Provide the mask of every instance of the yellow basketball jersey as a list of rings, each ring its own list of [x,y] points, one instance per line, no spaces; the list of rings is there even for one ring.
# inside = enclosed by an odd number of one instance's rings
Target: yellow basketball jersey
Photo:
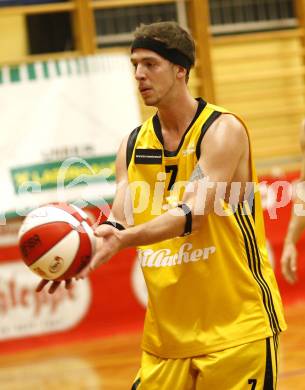
[[[269,262],[266,248],[263,216],[259,192],[255,186],[254,202],[251,214],[246,203],[239,203],[235,213],[230,212],[230,207],[223,201],[218,206],[227,216],[214,212],[206,216],[201,229],[188,236],[175,238],[138,248],[138,255],[147,285],[149,298],[144,327],[142,346],[145,351],[166,358],[180,358],[206,354],[268,337],[278,333],[286,328],[281,300],[273,271]],[[135,225],[149,221],[181,201],[185,185],[190,178],[200,156],[200,145],[206,131],[218,116],[227,111],[222,108],[209,104],[200,99],[197,113],[182,139],[176,153],[164,150],[161,128],[157,115],[149,119],[130,135],[127,150],[128,175],[134,207],[133,217]],[[257,182],[254,166],[252,162],[252,181]]]

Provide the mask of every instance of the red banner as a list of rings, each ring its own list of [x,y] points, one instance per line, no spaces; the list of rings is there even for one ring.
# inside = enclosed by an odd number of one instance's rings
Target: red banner
[[[288,304],[300,300],[305,300],[304,282],[305,278],[305,249],[305,231],[298,243],[298,280],[293,286],[286,282],[281,274],[280,265],[280,260],[283,247],[283,243],[287,230],[291,213],[292,205],[291,199],[293,196],[293,183],[295,183],[299,175],[297,172],[280,178],[266,177],[260,178],[260,183],[266,182],[269,192],[269,201],[263,196],[263,204],[269,207],[264,209],[266,235],[270,246],[271,256],[274,260],[274,268],[284,304]]]
[[[89,280],[76,282],[70,292],[63,289],[53,296],[44,291],[38,295],[35,291],[39,278],[32,274],[21,261],[19,251],[16,244],[16,234],[22,221],[17,219],[11,221],[5,226],[1,228],[0,271],[0,313],[1,317],[0,334],[1,353],[50,344],[58,344],[70,341],[82,340],[122,332],[134,330],[141,330],[145,313],[146,291],[142,276],[136,260],[136,252],[132,249],[124,250],[105,265],[99,268],[91,274]],[[287,228],[291,210],[290,193],[291,185],[286,186],[284,182],[291,182],[298,176],[296,174],[281,178],[281,186],[278,180],[270,177],[261,178],[261,189],[263,198],[266,233],[269,244],[270,254],[285,305],[305,298],[301,282],[305,277],[305,262],[301,260],[305,255],[304,235],[299,243],[299,281],[292,286],[285,282],[280,273],[280,259],[283,241]]]

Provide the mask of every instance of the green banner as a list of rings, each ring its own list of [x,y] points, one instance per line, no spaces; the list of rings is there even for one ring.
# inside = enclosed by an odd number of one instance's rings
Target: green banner
[[[113,182],[115,179],[115,163],[116,155],[109,155],[107,156],[93,157],[85,159],[77,157],[70,158],[63,161],[57,161],[48,163],[44,163],[27,166],[15,167],[10,170],[15,192],[17,194],[21,186],[25,185],[32,182],[40,186],[41,190],[47,190],[59,187],[57,186],[68,186],[73,184],[73,186],[84,185],[89,182]]]

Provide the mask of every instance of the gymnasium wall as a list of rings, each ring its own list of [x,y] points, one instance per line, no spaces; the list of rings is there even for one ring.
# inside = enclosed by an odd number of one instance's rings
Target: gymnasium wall
[[[285,171],[297,168],[300,157],[299,139],[300,125],[305,114],[304,109],[304,77],[303,50],[298,29],[275,32],[246,34],[227,37],[214,38],[212,45],[212,59],[217,103],[224,106],[241,115],[249,126],[252,135],[254,156],[261,172],[278,173],[277,167],[285,167]]]
[[[241,116],[248,124],[253,144],[253,152],[259,174],[281,175],[286,172],[298,170],[301,156],[299,141],[301,123],[305,116],[304,80],[305,74],[305,68],[303,62],[303,49],[298,29],[264,33],[258,33],[212,38],[211,44],[212,64],[216,100],[216,104],[223,106]],[[194,96],[198,96],[200,84],[196,67],[191,73],[189,84],[190,89]],[[143,119],[147,118],[154,110],[144,106],[139,98]]]
[[[24,15],[0,15],[0,62],[7,61],[17,61],[26,55],[28,46],[27,38],[26,34],[25,17]]]

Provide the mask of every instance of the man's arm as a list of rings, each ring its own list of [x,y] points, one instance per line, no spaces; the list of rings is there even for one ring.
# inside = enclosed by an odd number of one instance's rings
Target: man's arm
[[[184,195],[183,201],[192,211],[192,217],[193,231],[198,230],[203,222],[203,216],[213,211],[215,202],[216,188],[217,182],[226,182],[229,186],[236,177],[236,173],[240,168],[241,163],[248,164],[248,158],[244,159],[249,150],[249,144],[246,131],[242,125],[237,119],[230,115],[222,115],[211,127],[203,139],[201,147],[201,156],[196,168],[198,172],[189,183]],[[92,260],[89,267],[80,273],[80,277],[86,276],[90,270],[109,260],[115,253],[124,248],[151,244],[179,236],[183,234],[186,220],[183,210],[177,207],[145,223],[119,231],[108,226],[103,226],[96,229],[96,234],[103,241]],[[204,178],[209,177],[210,183],[214,182],[214,186],[209,186],[209,190],[206,192],[204,212],[200,214],[194,213]],[[125,160],[125,155],[124,150],[120,150],[120,155],[118,155],[118,161]],[[119,163],[118,168],[123,169]],[[120,172],[116,173],[120,176]]]
[[[108,220],[118,222],[126,227],[128,223],[127,219],[130,220],[131,210],[128,200],[127,194],[128,186],[128,180],[126,162],[126,152],[128,137],[125,137],[120,146],[117,155],[115,170],[116,172],[116,190],[110,213]]]
[[[301,147],[303,158],[300,177],[299,182],[299,189],[302,193],[302,196],[297,196],[295,200],[292,208],[292,212],[286,236],[284,241],[284,245],[281,260],[281,267],[282,273],[285,279],[290,283],[295,283],[297,279],[297,252],[296,245],[301,235],[305,228],[305,218],[302,216],[296,214],[294,210],[294,205],[300,205],[305,209],[305,204],[303,200],[305,193],[305,122],[303,122],[301,131],[300,140]],[[299,192],[297,195],[301,195]]]

